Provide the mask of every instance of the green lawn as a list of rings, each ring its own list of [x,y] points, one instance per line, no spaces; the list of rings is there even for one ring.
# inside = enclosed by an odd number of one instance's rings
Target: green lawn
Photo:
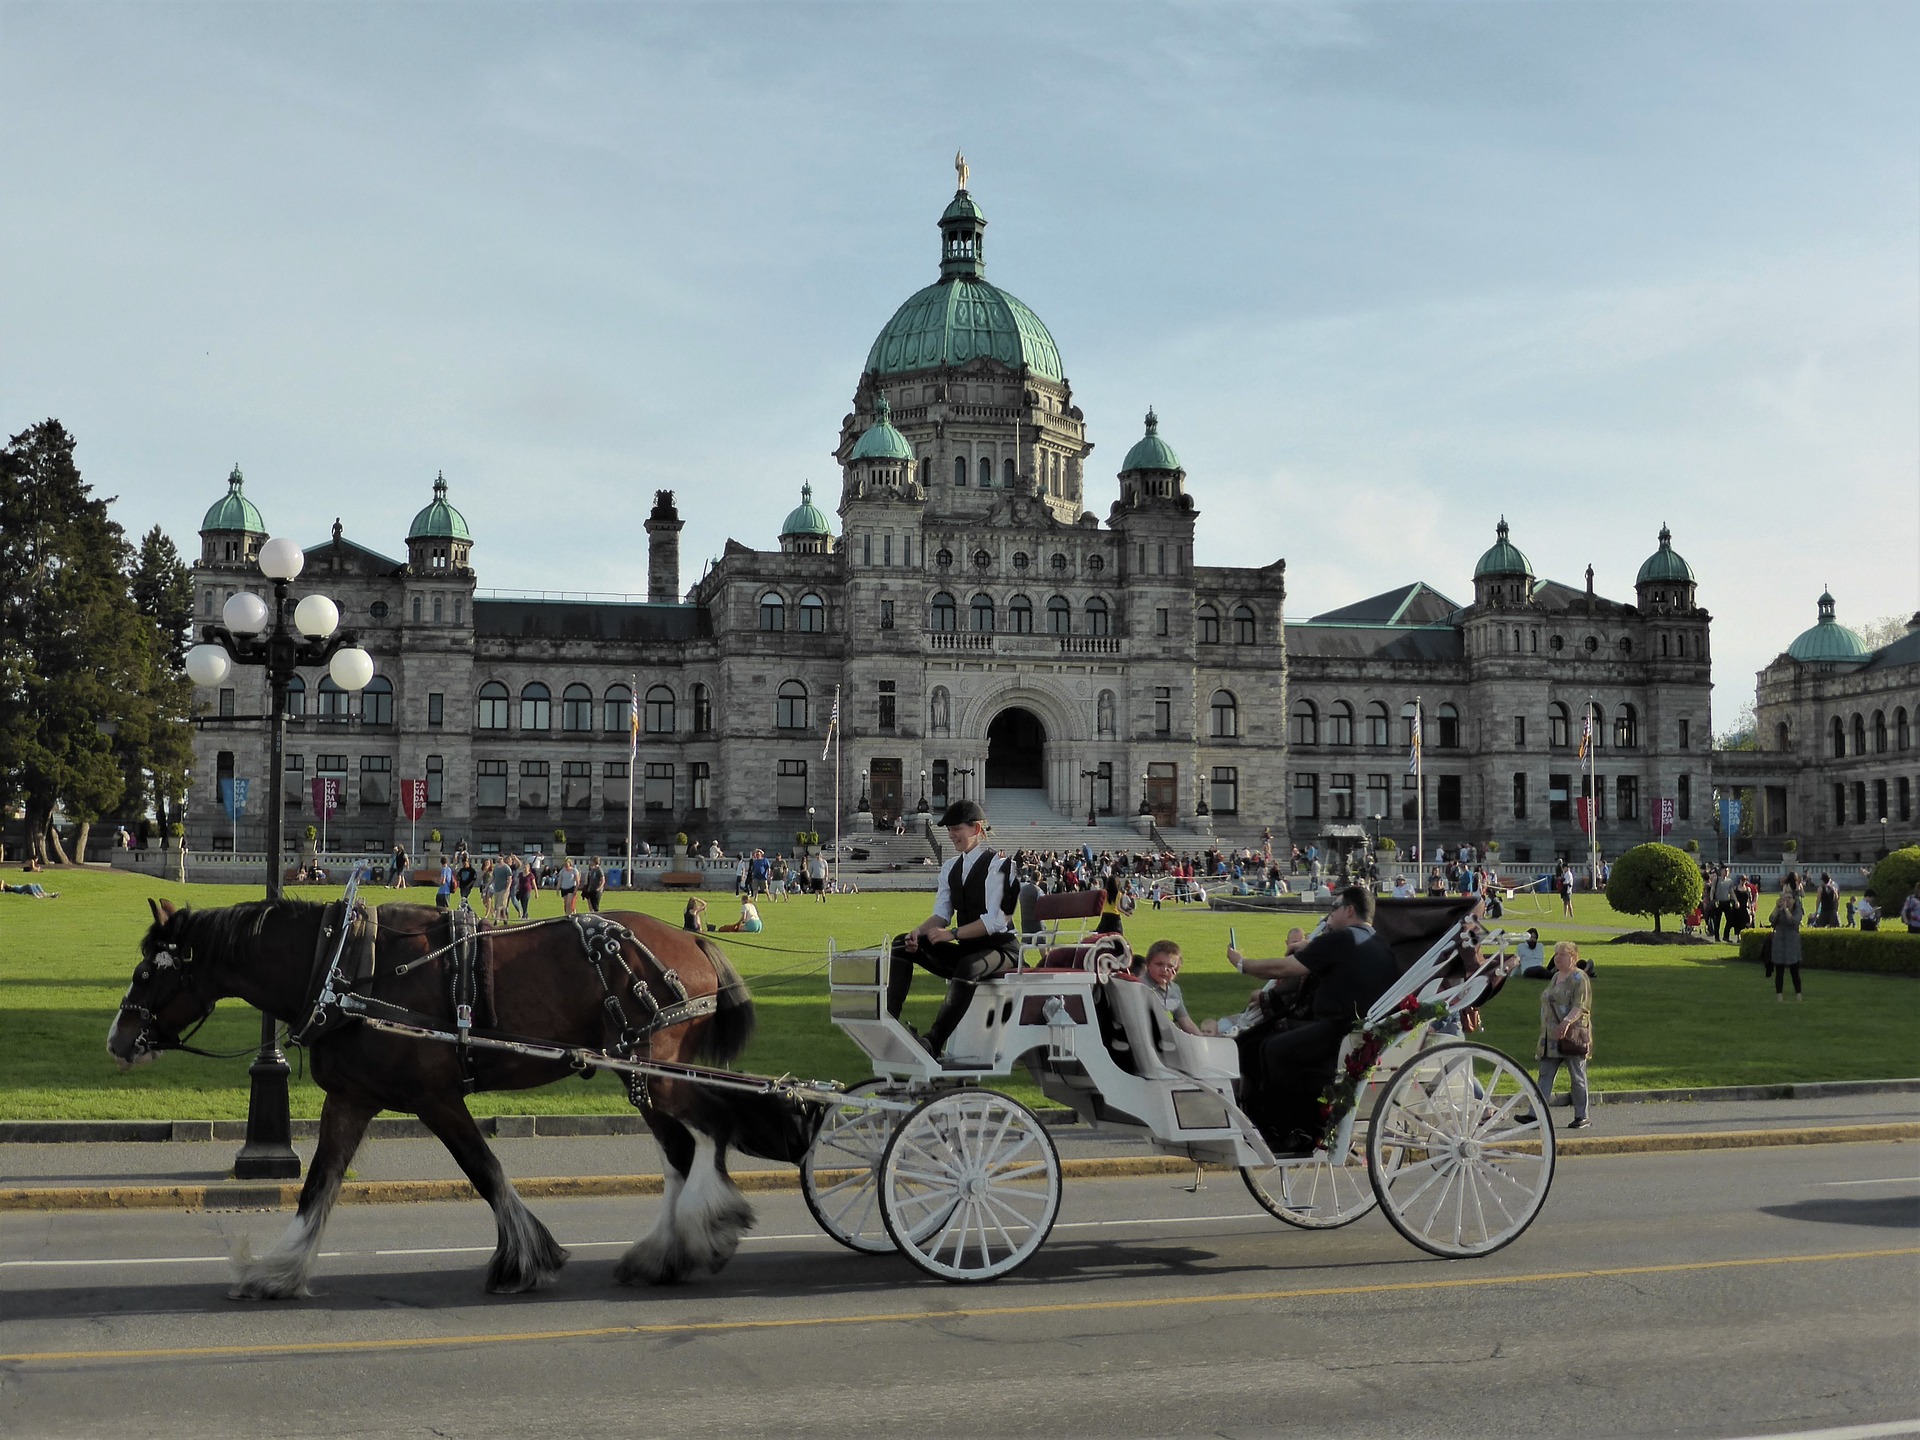
[[[1612,912],[1601,897],[1582,897],[1573,921],[1561,924],[1558,904],[1508,915],[1507,924],[1577,941],[1597,960],[1595,1087],[1617,1089],[1920,1075],[1920,1032],[1913,1015],[1920,990],[1910,978],[1809,971],[1807,1004],[1778,1006],[1756,967],[1732,961],[1733,948],[1613,946],[1609,938],[1646,922]],[[217,1061],[176,1054],[122,1076],[104,1055],[104,1036],[133,968],[151,895],[198,905],[224,905],[254,897],[240,886],[176,885],[139,877],[83,871],[44,877],[64,895],[55,902],[0,895],[0,1118],[238,1118],[246,1114],[246,1060]],[[827,1022],[821,957],[830,934],[843,946],[869,946],[925,916],[930,895],[892,892],[766,905],[767,931],[750,939],[786,953],[729,947],[761,1005],[760,1033],[742,1060],[743,1069],[854,1081],[867,1073],[861,1055]],[[1247,953],[1277,953],[1288,921],[1171,908],[1135,915],[1128,927],[1137,947],[1163,935],[1180,941],[1188,958],[1182,982],[1196,1017],[1238,1011],[1250,987],[1223,960],[1230,924]],[[605,1113],[625,1108],[621,1087],[606,1075],[520,1094],[475,1096],[476,1113]],[[1538,985],[1515,979],[1488,1009],[1486,1039],[1519,1057],[1531,1058],[1537,1027]],[[258,1032],[253,1011],[228,1003],[200,1034],[206,1049],[239,1049]],[[642,891],[618,904],[678,921],[685,897]],[[938,981],[922,976],[909,1015],[925,1023],[939,995]],[[301,1078],[295,1053],[295,1115],[317,1115],[321,1096]],[[728,920],[735,913],[729,896],[709,896],[712,915]],[[557,897],[541,895],[535,915],[560,913]],[[336,887],[298,891],[306,899],[338,895]],[[431,892],[414,889],[405,899],[431,904]]]

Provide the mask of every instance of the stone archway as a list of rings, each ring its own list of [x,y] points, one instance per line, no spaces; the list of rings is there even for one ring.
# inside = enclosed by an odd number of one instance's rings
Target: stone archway
[[[1046,789],[1046,726],[1033,711],[1019,706],[1010,706],[997,713],[987,727],[987,747],[985,789]]]

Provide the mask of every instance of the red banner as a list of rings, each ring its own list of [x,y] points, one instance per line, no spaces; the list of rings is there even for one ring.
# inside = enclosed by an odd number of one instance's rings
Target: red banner
[[[410,820],[417,821],[424,813],[427,801],[427,782],[423,779],[407,779],[400,782],[399,791],[401,811],[404,817]]]
[[[1661,797],[1656,800],[1655,815],[1657,833],[1663,837],[1673,831],[1677,818],[1677,802],[1675,798]]]
[[[1590,834],[1592,830],[1591,819],[1591,811],[1592,801],[1590,797],[1581,796],[1575,799],[1575,811],[1577,823],[1582,834]]]
[[[339,809],[342,783],[338,777],[316,777],[310,782],[314,812],[319,815],[330,816]]]

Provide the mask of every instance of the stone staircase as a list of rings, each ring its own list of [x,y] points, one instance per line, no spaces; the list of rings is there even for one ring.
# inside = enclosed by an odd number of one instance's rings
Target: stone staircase
[[[1091,846],[1097,853],[1103,850],[1137,850],[1148,846],[1126,817],[1104,815],[1094,827],[1058,813],[1048,804],[1044,790],[997,789],[987,791],[982,802],[993,824],[992,841],[1005,850],[1077,851],[1083,846]]]

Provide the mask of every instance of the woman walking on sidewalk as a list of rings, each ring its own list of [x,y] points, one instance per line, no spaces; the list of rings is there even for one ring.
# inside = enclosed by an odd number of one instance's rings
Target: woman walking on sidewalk
[[[1784,983],[1790,966],[1797,1003],[1803,1000],[1801,973],[1803,949],[1800,931],[1804,920],[1804,910],[1797,878],[1791,875],[1782,879],[1778,900],[1769,922],[1773,932],[1771,939],[1771,960],[1777,1000],[1784,1004]]]
[[[1570,1129],[1584,1129],[1589,1126],[1587,1069],[1592,1047],[1591,981],[1578,967],[1577,945],[1563,941],[1554,948],[1552,963],[1553,973],[1540,1002],[1541,1035],[1537,1055],[1539,1062],[1539,1086],[1544,1097],[1551,1105],[1554,1086],[1562,1064],[1569,1070],[1573,1116]]]

